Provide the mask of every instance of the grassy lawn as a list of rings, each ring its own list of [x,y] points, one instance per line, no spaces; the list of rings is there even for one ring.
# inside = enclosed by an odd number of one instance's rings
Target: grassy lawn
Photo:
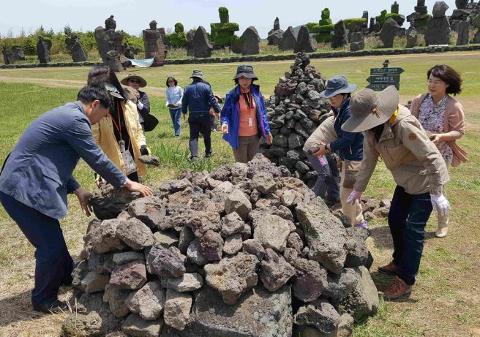
[[[434,64],[447,63],[461,72],[464,79],[464,89],[458,100],[464,103],[467,121],[467,134],[459,143],[469,152],[470,162],[451,170],[451,181],[447,187],[448,197],[453,207],[449,236],[444,239],[432,238],[436,216],[430,222],[419,277],[411,297],[407,302],[383,303],[379,314],[355,328],[355,336],[480,336],[480,289],[478,274],[480,270],[480,229],[478,225],[478,201],[480,197],[480,158],[477,150],[480,146],[480,96],[480,52],[396,56],[389,57],[391,66],[398,66],[406,69],[401,78],[401,101],[406,102],[426,89],[426,71]],[[157,129],[147,134],[148,144],[162,162],[160,168],[149,170],[147,184],[154,184],[174,176],[186,169],[210,170],[219,165],[233,161],[231,150],[218,133],[212,134],[214,155],[211,159],[200,161],[193,166],[188,160],[188,127],[184,124],[180,139],[175,138],[164,100],[164,82],[168,75],[176,76],[180,85],[185,86],[193,69],[202,69],[217,94],[222,95],[230,89],[237,64],[204,64],[200,65],[179,65],[129,71],[141,74],[150,83],[146,91],[151,94],[152,110],[161,121]],[[89,68],[51,68],[0,70],[0,158],[2,162],[28,124],[43,112],[74,99],[78,90],[84,84]],[[58,336],[63,315],[41,316],[30,311],[30,290],[33,284],[34,261],[32,248],[16,226],[0,207],[0,336]],[[370,67],[380,67],[385,57],[361,57],[361,58],[321,59],[312,60],[312,64],[327,78],[341,72],[360,87],[366,86]],[[368,242],[376,263],[372,269],[374,279],[381,291],[388,280],[375,273],[376,267],[389,261],[391,253],[391,239],[385,221],[374,223]],[[69,215],[61,222],[70,251],[75,255],[81,250],[88,220],[81,212],[74,197],[70,199]],[[289,70],[291,61],[253,63],[264,95],[271,95],[279,77]],[[383,198],[390,198],[395,184],[390,175],[380,164],[367,191],[368,195]],[[83,185],[94,190],[93,173],[82,161],[74,174]],[[120,79],[126,76],[126,72],[119,75]]]

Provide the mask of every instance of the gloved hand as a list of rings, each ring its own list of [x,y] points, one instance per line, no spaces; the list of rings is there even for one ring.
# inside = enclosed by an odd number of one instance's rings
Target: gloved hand
[[[354,190],[353,190],[348,197],[346,201],[348,203],[353,205],[357,199],[359,202],[362,195],[362,192],[361,192]]]
[[[158,157],[151,155],[141,155],[139,159],[141,162],[147,165],[158,166],[160,165],[160,162]]]
[[[140,148],[140,152],[142,156],[145,155],[149,155],[148,149],[146,145],[142,145]]]
[[[448,215],[449,209],[450,209],[450,205],[448,201],[445,196],[441,193],[439,194],[430,194],[431,198],[432,205],[437,211],[439,215],[444,216]]]
[[[144,106],[144,104],[142,102],[138,101],[137,104],[137,108],[140,110],[142,110]]]

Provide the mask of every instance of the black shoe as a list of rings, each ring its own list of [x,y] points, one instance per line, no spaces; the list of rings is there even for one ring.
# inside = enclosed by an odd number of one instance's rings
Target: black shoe
[[[45,313],[59,313],[67,311],[69,311],[69,308],[68,303],[62,301],[56,300],[53,302],[48,304],[44,303],[33,303],[33,310]]]
[[[205,158],[208,158],[212,156],[213,154],[211,151],[210,153],[206,153],[205,156]]]
[[[195,162],[193,161],[197,161],[198,157],[196,156],[190,156],[189,160],[190,158],[190,161]]]

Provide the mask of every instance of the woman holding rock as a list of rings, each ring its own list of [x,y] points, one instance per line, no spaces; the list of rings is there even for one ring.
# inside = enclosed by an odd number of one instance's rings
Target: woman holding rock
[[[253,81],[258,79],[253,71],[253,67],[248,65],[239,65],[234,79],[236,86],[227,94],[225,104],[221,112],[221,117],[223,138],[231,145],[234,155],[236,161],[244,163],[250,161],[259,150],[260,137],[264,138],[267,144],[271,144],[272,140],[272,136],[267,118],[264,100],[258,85],[253,84]]]
[[[366,188],[380,156],[386,166],[391,172],[397,185],[391,203],[388,220],[394,246],[393,259],[388,265],[379,268],[379,271],[396,275],[394,280],[384,292],[384,297],[390,301],[409,295],[418,271],[424,243],[424,229],[434,206],[440,215],[447,215],[449,207],[448,201],[442,193],[444,184],[448,181],[448,173],[446,165],[438,149],[431,141],[419,122],[406,107],[399,105],[399,94],[394,86],[390,86],[378,93],[370,89],[364,89],[351,98],[351,117],[342,125],[342,129],[348,132],[364,132],[363,157],[353,190],[346,202],[357,202]]]
[[[368,224],[364,219],[360,201],[357,201],[352,205],[346,202],[347,198],[351,192],[355,181],[355,175],[358,171],[363,156],[362,152],[363,136],[361,133],[353,132],[348,132],[341,129],[341,125],[350,117],[350,99],[351,93],[358,87],[354,84],[349,84],[345,76],[342,75],[338,76],[334,76],[327,81],[326,88],[321,94],[324,98],[329,99],[334,115],[333,129],[334,137],[332,141],[323,133],[321,137],[316,133],[312,134],[314,142],[318,144],[317,150],[312,155],[320,157],[330,153],[336,153],[340,158],[342,162],[340,189],[340,199],[342,207],[342,212],[349,220],[352,226],[367,228]],[[312,141],[310,138],[307,142]]]
[[[456,140],[460,139],[464,134],[464,114],[462,104],[449,95],[456,95],[460,93],[462,81],[460,75],[453,69],[447,65],[437,65],[428,70],[427,74],[428,86],[428,93],[417,96],[413,101],[411,107],[411,112],[419,121],[441,153],[448,167],[450,166],[457,166],[461,163],[466,161],[466,152],[456,144]],[[449,222],[448,215],[444,216],[438,215],[438,227],[435,233],[437,237],[442,238],[447,235]]]

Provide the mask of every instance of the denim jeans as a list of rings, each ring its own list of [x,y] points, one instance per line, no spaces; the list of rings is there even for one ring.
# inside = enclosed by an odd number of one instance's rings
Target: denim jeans
[[[338,171],[336,167],[331,166],[335,165],[335,161],[327,157],[328,164],[323,166],[320,163],[318,157],[311,155],[307,155],[308,159],[318,174],[315,184],[312,189],[316,196],[319,196],[327,202],[335,202],[339,199],[340,191],[339,193],[338,175]]]
[[[388,217],[388,221],[394,245],[393,261],[397,268],[397,275],[409,285],[413,285],[418,272],[424,244],[425,227],[432,211],[432,206],[429,193],[414,195],[406,193],[403,187],[397,186],[394,193]]]
[[[35,284],[32,293],[32,303],[39,304],[49,304],[56,300],[59,288],[63,284],[69,284],[72,280],[71,274],[73,269],[73,261],[68,251],[59,222],[58,220],[47,216],[34,209],[23,204],[6,194],[0,191],[0,201],[11,218],[15,221],[31,244],[36,248],[35,256],[36,260],[35,273]]]
[[[179,136],[181,131],[181,126],[180,122],[181,116],[181,108],[176,108],[174,109],[169,109],[174,129],[175,135],[175,136]]]

